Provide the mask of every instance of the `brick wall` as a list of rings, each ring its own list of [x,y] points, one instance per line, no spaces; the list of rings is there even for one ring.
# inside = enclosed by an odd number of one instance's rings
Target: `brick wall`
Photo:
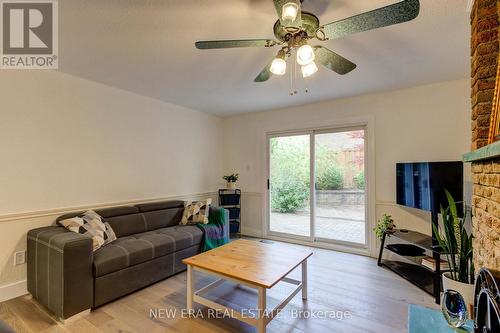
[[[471,62],[472,92],[472,151],[487,145],[490,121],[497,68],[497,63],[499,48],[499,39],[498,35],[499,19],[497,5],[500,1],[494,0],[476,0],[471,16],[471,29],[472,33],[471,42],[471,54],[472,58]]]
[[[500,174],[500,158],[495,159],[473,164],[472,168],[474,185],[472,202],[473,208],[473,228],[475,237],[473,241],[474,249],[474,260],[476,268],[487,267],[493,270],[500,272]]]
[[[500,0],[476,0],[471,15],[471,63],[472,91],[471,95],[472,105],[472,151],[487,145],[495,84],[499,51],[499,24]],[[474,244],[474,262],[477,269],[485,266],[500,273],[500,158],[480,162],[472,164],[473,180],[473,196],[472,201]]]

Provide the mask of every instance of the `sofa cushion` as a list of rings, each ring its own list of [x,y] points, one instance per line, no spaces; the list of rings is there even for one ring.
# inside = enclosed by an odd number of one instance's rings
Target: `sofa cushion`
[[[129,267],[194,246],[201,244],[202,232],[197,226],[173,226],[119,238],[114,242],[100,249],[94,253],[93,273],[95,277],[101,276]]]
[[[153,231],[146,233],[147,237],[152,234],[156,234],[164,236],[175,239],[175,245],[174,252],[185,249],[194,245],[200,244],[202,240],[203,232],[196,226],[186,226],[178,225],[173,227],[163,228]]]
[[[115,217],[118,216],[134,214],[139,212],[139,211],[137,207],[129,206],[120,206],[118,207],[106,208],[98,210],[95,211],[100,215],[105,218]]]
[[[176,200],[171,200],[169,201],[165,201],[149,203],[135,205],[135,207],[139,209],[140,212],[146,212],[162,210],[174,208],[184,208],[184,201]]]
[[[135,214],[123,215],[111,217],[106,218],[106,219],[113,229],[118,238],[123,237],[148,231],[147,224],[145,217],[142,213],[137,213]]]
[[[183,206],[180,208],[172,208],[160,210],[145,212],[143,214],[146,220],[147,226],[147,231],[149,231],[167,227],[178,225],[181,219],[184,210]]]
[[[102,217],[105,218],[113,217],[123,215],[127,215],[132,214],[139,213],[139,209],[137,207],[127,206],[120,206],[118,207],[108,208],[96,210],[94,211]],[[67,213],[58,217],[55,222],[58,222],[62,220],[74,217],[84,213],[86,211],[81,211],[79,212],[75,212]]]

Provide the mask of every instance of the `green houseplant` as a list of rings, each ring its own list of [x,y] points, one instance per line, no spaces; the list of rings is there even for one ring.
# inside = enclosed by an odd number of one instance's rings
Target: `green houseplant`
[[[384,234],[393,232],[396,226],[395,225],[391,215],[385,214],[384,214],[381,219],[379,219],[377,224],[375,228],[373,229],[375,232],[377,237],[381,240],[382,240]]]
[[[239,175],[238,173],[234,173],[234,174],[223,176],[222,178],[227,181],[227,188],[230,189],[236,189],[236,183],[239,177]]]
[[[448,207],[440,209],[443,222],[443,227],[433,224],[434,235],[442,250],[446,255],[449,264],[450,272],[443,273],[443,289],[452,289],[458,291],[469,305],[473,303],[474,283],[473,250],[472,240],[473,236],[467,230],[466,226],[467,214],[467,210],[464,210],[463,217],[459,217],[456,202],[450,193],[445,190],[448,203]]]

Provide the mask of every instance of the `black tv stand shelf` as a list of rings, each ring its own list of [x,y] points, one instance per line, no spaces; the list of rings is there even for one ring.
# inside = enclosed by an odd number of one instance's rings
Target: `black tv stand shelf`
[[[440,267],[440,261],[443,254],[438,246],[433,245],[432,237],[415,231],[401,229],[397,229],[393,232],[384,234],[382,241],[378,259],[378,266],[382,266],[387,268],[434,297],[436,304],[440,304],[440,294],[442,290],[441,281],[441,275],[443,272]],[[436,269],[432,270],[419,264],[418,262],[411,260],[420,257],[420,255],[410,256],[404,256],[392,250],[386,246],[387,239],[392,237],[395,239],[404,241],[404,244],[411,244],[424,250],[422,257],[427,255],[432,256],[436,263]],[[393,260],[381,259],[385,250],[389,251],[406,260]]]

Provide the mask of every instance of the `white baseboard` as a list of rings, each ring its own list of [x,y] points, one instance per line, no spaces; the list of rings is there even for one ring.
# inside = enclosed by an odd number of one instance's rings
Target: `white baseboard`
[[[26,279],[21,281],[16,282],[6,285],[0,286],[0,302],[3,302],[17,297],[22,296],[28,293],[27,288],[27,283]]]
[[[259,238],[263,237],[262,231],[260,229],[254,228],[250,228],[242,226],[241,234],[244,236],[247,236]]]

